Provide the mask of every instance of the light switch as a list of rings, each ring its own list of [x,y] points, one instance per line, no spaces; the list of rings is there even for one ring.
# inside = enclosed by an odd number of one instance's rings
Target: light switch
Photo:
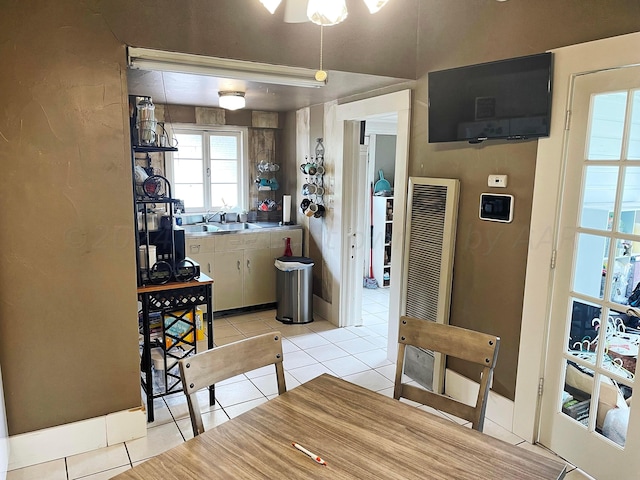
[[[488,180],[488,185],[489,187],[493,187],[506,188],[507,186],[507,175],[489,175]]]

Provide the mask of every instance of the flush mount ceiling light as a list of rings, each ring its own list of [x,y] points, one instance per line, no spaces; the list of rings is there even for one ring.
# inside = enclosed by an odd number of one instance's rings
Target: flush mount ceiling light
[[[308,0],[306,12],[308,19],[317,24],[323,26],[328,26],[335,25],[344,21],[347,17],[348,13],[345,0]],[[371,13],[373,14],[380,10],[389,0],[363,0]],[[259,0],[272,15],[281,2],[281,0]],[[290,3],[296,4],[290,8],[299,10],[300,4],[304,5],[305,0],[286,0]]]
[[[245,107],[245,93],[236,91],[219,91],[219,107],[228,110],[236,110],[241,109]]]

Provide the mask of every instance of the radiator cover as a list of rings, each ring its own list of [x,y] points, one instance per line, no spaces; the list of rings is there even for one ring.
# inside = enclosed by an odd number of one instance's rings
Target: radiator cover
[[[405,277],[403,283],[403,314],[412,317],[442,323],[449,323],[450,300],[453,275],[453,262],[458,209],[459,183],[458,179],[446,179],[415,177],[409,177],[409,187],[407,221],[405,233]],[[444,372],[446,360],[441,354],[410,347],[406,349],[405,373],[425,387],[442,394],[444,388]]]

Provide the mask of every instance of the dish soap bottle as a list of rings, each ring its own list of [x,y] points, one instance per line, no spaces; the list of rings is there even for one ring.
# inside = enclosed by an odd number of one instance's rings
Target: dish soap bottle
[[[285,242],[285,248],[284,255],[282,256],[289,257],[293,256],[293,254],[291,248],[291,239],[290,237],[286,237],[284,238]]]

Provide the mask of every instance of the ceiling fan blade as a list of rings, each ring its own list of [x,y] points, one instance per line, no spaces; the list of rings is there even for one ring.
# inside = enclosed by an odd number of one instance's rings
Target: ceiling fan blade
[[[308,22],[309,20],[307,16],[307,0],[286,0],[285,4],[284,21],[288,23],[299,23]]]

